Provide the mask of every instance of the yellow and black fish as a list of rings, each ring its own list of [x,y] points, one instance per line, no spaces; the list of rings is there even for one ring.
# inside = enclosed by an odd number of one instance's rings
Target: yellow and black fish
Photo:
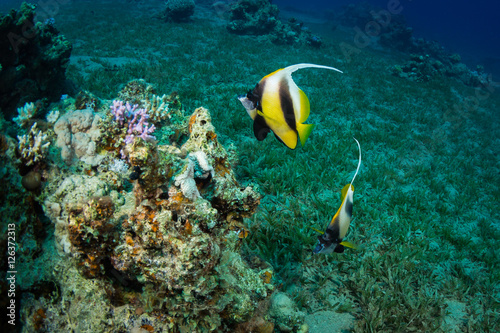
[[[353,196],[354,188],[352,184],[359,170],[361,163],[361,148],[358,140],[354,139],[358,145],[359,153],[359,159],[356,171],[350,183],[342,188],[341,205],[332,219],[326,230],[322,235],[318,236],[318,243],[313,252],[313,254],[321,253],[326,254],[334,252],[341,253],[344,251],[344,247],[348,247],[356,249],[355,245],[349,242],[343,240],[347,233],[352,216],[353,204]]]
[[[262,78],[253,90],[244,95],[238,97],[250,116],[254,121],[253,128],[254,134],[259,141],[264,140],[271,129],[278,139],[291,149],[295,149],[299,137],[303,146],[315,126],[311,124],[304,124],[309,115],[310,109],[309,101],[306,95],[294,82],[291,75],[294,71],[304,68],[322,68],[342,72],[335,68],[326,66],[311,64],[297,64],[276,71]]]

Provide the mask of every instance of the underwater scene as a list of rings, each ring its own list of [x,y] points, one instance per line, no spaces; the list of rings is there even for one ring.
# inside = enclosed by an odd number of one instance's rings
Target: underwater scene
[[[441,41],[419,29],[409,0],[362,1],[178,0],[55,0],[26,2],[9,0],[0,1],[0,216],[2,332],[181,332],[331,333],[344,332],[500,332],[500,82],[500,53],[469,55],[465,42],[475,39],[471,36]]]

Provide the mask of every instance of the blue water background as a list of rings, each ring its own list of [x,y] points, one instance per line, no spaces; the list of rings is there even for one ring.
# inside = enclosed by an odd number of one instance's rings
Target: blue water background
[[[401,13],[406,19],[408,25],[414,29],[414,37],[437,41],[451,52],[460,54],[464,62],[471,66],[488,63],[490,67],[486,69],[494,72],[494,79],[500,82],[500,2],[492,0],[478,0],[474,1],[466,0],[399,0],[403,9]],[[361,2],[359,1],[333,0],[273,0],[273,3],[283,8],[292,7],[302,10],[314,12],[323,12],[327,9],[340,9],[343,5]],[[394,0],[369,0],[368,2],[377,8],[386,9],[389,2]]]

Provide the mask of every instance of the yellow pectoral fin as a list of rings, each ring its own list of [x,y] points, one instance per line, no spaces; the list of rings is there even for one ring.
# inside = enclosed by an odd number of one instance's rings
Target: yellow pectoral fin
[[[323,234],[325,233],[313,227],[310,227],[311,229],[321,234]]]
[[[346,241],[342,241],[340,244],[340,245],[344,245],[343,246],[357,250],[358,248],[358,246],[350,242]]]

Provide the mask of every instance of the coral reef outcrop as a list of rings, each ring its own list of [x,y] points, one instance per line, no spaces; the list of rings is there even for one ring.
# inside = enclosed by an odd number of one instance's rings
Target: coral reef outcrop
[[[231,4],[229,9],[227,29],[233,33],[245,35],[251,35],[268,36],[273,43],[280,44],[293,44],[297,43],[309,45],[316,47],[321,46],[322,42],[318,36],[313,35],[311,31],[296,19],[292,18],[286,22],[282,22],[278,17],[279,11],[278,7],[272,4],[267,0],[242,0]]]
[[[411,54],[409,59],[404,65],[395,65],[391,68],[392,74],[418,82],[426,82],[438,77],[444,76],[454,78],[468,86],[477,87],[487,86],[489,83],[489,78],[480,65],[476,70],[469,69],[465,64],[461,62],[461,57],[457,54],[448,54],[440,47],[434,43],[426,43],[422,40],[420,44],[428,45],[422,49],[427,50],[429,44],[436,45],[437,50],[422,55],[418,54]]]
[[[177,96],[156,96],[151,86],[142,81],[131,81],[113,102],[98,101],[102,108],[75,110],[75,103],[69,102],[54,126],[53,140],[57,137],[58,147],[82,159],[74,140],[78,133],[106,133],[89,140],[77,139],[99,157],[89,168],[75,168],[57,164],[56,160],[46,161],[45,180],[38,198],[54,227],[54,245],[59,256],[66,258],[54,272],[53,282],[57,287],[59,298],[46,294],[25,293],[21,313],[28,326],[50,331],[89,330],[96,332],[116,332],[137,330],[179,332],[218,332],[239,330],[243,327],[262,327],[268,330],[274,326],[257,309],[268,302],[273,288],[272,279],[273,271],[270,265],[256,258],[251,263],[241,256],[240,247],[247,233],[243,219],[252,215],[259,204],[260,196],[250,187],[241,187],[235,178],[230,162],[235,158],[220,144],[208,110],[200,107],[186,118]],[[156,115],[148,119],[157,126],[155,132],[165,143],[137,135],[127,138],[130,123],[139,126],[132,119],[139,108],[143,115]],[[81,300],[72,308],[64,300],[72,291]],[[85,292],[92,294],[92,298],[84,297]]]
[[[68,64],[72,46],[56,29],[52,21],[42,22],[35,22],[35,5],[23,3],[20,10],[13,10],[8,14],[0,18],[0,47],[1,51],[0,56],[0,107],[7,119],[12,119],[17,108],[27,103],[42,99],[47,99],[54,102],[59,99],[66,85],[65,71]]]
[[[167,0],[165,4],[166,6],[164,11],[162,15],[163,19],[168,21],[170,20],[176,22],[180,22],[189,20],[194,13],[195,7],[195,2],[192,0]]]
[[[231,32],[239,34],[258,35],[262,35],[267,34],[273,31],[279,22],[278,13],[279,15],[279,10],[277,6],[272,4],[267,0],[243,0],[232,4],[230,8],[229,20],[230,20],[226,28]]]
[[[407,79],[418,82],[426,82],[438,77],[444,76],[454,78],[468,86],[475,87],[487,87],[490,83],[491,78],[486,74],[480,65],[474,70],[469,69],[465,64],[461,62],[461,57],[457,54],[447,54],[444,49],[435,42],[427,42],[419,39],[418,44],[422,46],[422,50],[430,51],[422,54],[411,54],[409,60],[402,65],[395,65],[391,68],[392,74]]]

